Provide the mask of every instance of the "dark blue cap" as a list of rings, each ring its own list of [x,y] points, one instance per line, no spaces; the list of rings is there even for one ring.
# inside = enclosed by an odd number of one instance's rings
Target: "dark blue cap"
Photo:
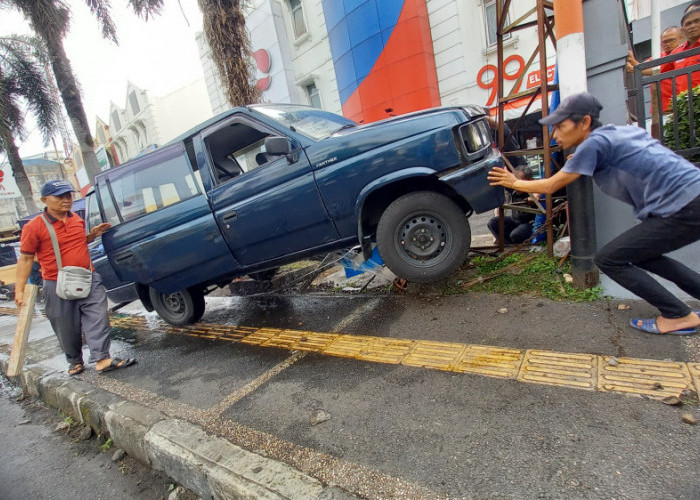
[[[42,187],[41,190],[41,196],[43,197],[51,195],[55,196],[59,196],[68,192],[75,192],[75,189],[71,183],[67,181],[63,180],[54,180],[46,182]]]
[[[572,95],[563,100],[553,113],[544,118],[540,119],[539,123],[543,125],[555,125],[569,118],[574,115],[588,115],[592,118],[598,118],[601,110],[603,107],[599,101],[590,93],[585,92]]]

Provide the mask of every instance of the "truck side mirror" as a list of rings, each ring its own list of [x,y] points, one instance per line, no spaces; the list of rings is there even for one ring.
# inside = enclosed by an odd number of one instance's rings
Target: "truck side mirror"
[[[290,140],[286,137],[276,136],[266,137],[264,143],[266,155],[280,156],[285,155],[290,163],[296,162],[296,154],[293,154]]]

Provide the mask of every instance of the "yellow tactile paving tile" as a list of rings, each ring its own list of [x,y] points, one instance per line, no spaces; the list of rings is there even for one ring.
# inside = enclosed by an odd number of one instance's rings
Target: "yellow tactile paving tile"
[[[599,368],[598,387],[599,391],[648,396],[648,397],[661,398],[669,396],[677,396],[685,389],[695,390],[687,363],[627,358],[618,358],[613,364],[609,356],[600,356],[599,361]]]
[[[253,345],[261,345],[278,335],[282,330],[278,329],[264,328],[259,328],[249,334],[240,340],[240,342]]]
[[[383,338],[373,338],[369,344],[362,348],[356,358],[360,360],[390,364],[399,364],[407,355],[412,349],[417,342],[403,339]]]
[[[700,392],[700,363],[688,363],[688,366],[691,376],[696,388],[696,391]]]
[[[281,330],[277,334],[261,344],[264,347],[276,347],[290,350],[294,350],[296,345],[297,345],[303,334],[302,332]]]
[[[284,329],[218,325],[202,323],[182,327],[166,326],[141,316],[111,315],[111,323],[115,328],[154,329],[162,333],[179,334],[208,339],[218,339],[262,346],[319,353],[323,355],[353,358],[360,360],[495,377],[515,379],[521,382],[551,385],[656,398],[679,395],[685,389],[700,391],[700,362],[691,363],[628,358],[615,358],[582,353],[568,353],[540,350],[526,350],[458,343],[362,336]],[[17,308],[0,308],[0,315],[17,315]]]
[[[365,337],[346,335],[338,335],[326,348],[321,351],[324,354],[334,356],[354,358],[358,356],[362,350],[368,346],[371,341],[371,337]]]
[[[322,352],[334,339],[338,337],[339,334],[321,333],[306,331],[293,331],[300,334],[297,343],[292,347],[293,349],[311,352]],[[285,330],[286,333],[293,332],[289,330]]]
[[[595,390],[596,386],[598,364],[596,355],[588,354],[566,353],[538,350],[527,350],[521,367],[517,377],[518,381],[550,385],[563,386],[582,389]]]
[[[402,362],[403,365],[427,368],[440,370],[451,371],[463,352],[466,350],[467,346],[463,344],[444,342],[418,341],[412,350],[406,356]]]
[[[523,361],[523,351],[518,349],[511,349],[492,346],[468,345],[460,358],[454,366],[453,371],[457,372],[478,374],[492,377],[507,378],[515,378]]]

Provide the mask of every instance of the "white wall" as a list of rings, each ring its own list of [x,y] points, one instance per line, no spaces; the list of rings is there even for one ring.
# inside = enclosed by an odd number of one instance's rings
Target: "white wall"
[[[487,46],[486,26],[483,0],[433,0],[427,2],[441,99],[443,105],[453,105],[470,104],[487,105],[491,90],[480,88],[477,79],[479,70],[487,64],[498,65],[496,46]],[[537,32],[535,27],[515,32],[504,44],[504,60],[513,55],[520,55],[526,64],[534,49],[538,46]],[[534,3],[527,0],[513,0],[510,10],[510,21],[514,21],[531,9]],[[548,66],[555,63],[556,57],[552,44],[547,41]],[[536,58],[525,73],[539,72],[539,58]],[[483,75],[481,81],[487,85],[496,75],[490,72]],[[511,74],[515,74],[520,66],[513,61],[506,69]],[[505,89],[506,94],[512,90],[513,82],[507,82]],[[525,90],[528,82],[524,79],[519,91]],[[532,110],[538,110],[540,106],[534,106]],[[496,106],[495,99],[490,106]]]
[[[154,98],[154,119],[159,128],[161,141],[158,145],[163,145],[188,130],[213,116],[213,114],[204,80],[199,79],[165,96]]]

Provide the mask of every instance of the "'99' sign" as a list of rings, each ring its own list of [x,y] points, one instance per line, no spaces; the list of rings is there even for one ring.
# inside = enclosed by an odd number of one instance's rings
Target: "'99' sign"
[[[497,66],[490,64],[486,64],[478,72],[476,80],[479,87],[485,90],[489,90],[489,96],[485,106],[492,106],[497,96],[498,89]],[[504,61],[504,68],[503,79],[506,81],[515,81],[519,80],[525,68],[525,64],[524,59],[518,54],[507,57]],[[525,80],[527,90],[540,84],[540,71],[534,71],[527,74]],[[547,80],[550,84],[554,79],[555,65],[547,66]],[[514,86],[511,92],[516,93],[520,92],[522,80]]]

